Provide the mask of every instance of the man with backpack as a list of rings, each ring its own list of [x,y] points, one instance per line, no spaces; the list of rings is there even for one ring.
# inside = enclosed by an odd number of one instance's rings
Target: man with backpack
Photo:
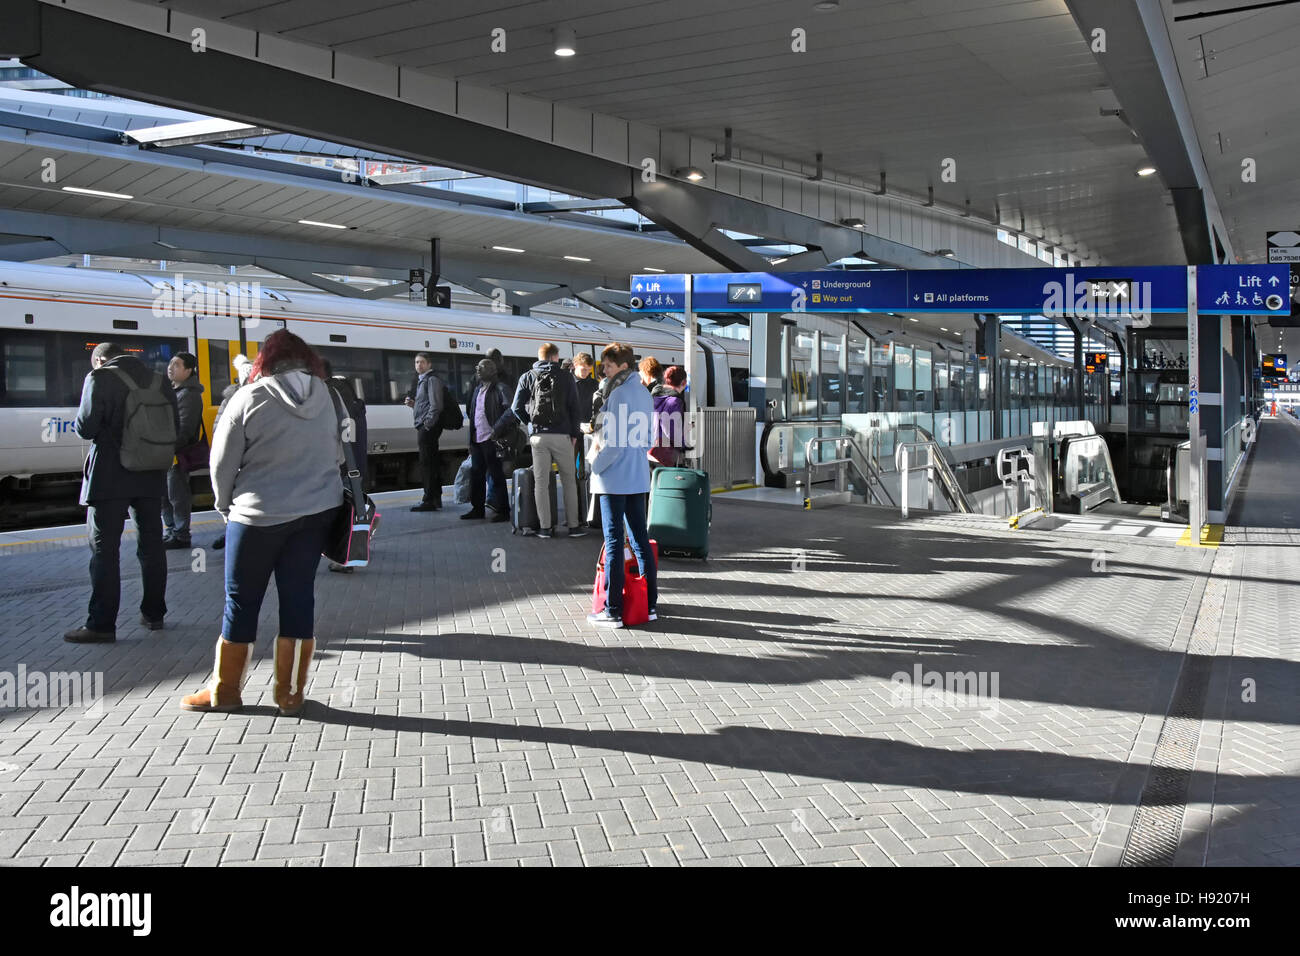
[[[167,377],[150,369],[115,342],[101,342],[94,348],[75,424],[78,436],[93,442],[84,469],[80,503],[86,504],[92,592],[85,626],[65,633],[64,640],[73,643],[113,643],[120,600],[120,544],[128,509],[134,520],[143,589],[140,623],[154,631],[164,626],[167,567],[162,538],[161,500],[166,494],[166,470],[171,466],[180,430],[176,398]]]
[[[563,488],[568,536],[573,537],[584,536],[583,517],[580,513],[575,457],[577,444],[581,438],[578,395],[574,379],[559,363],[559,347],[549,342],[539,347],[537,363],[519,379],[511,409],[519,420],[531,426],[529,442],[531,446],[535,501],[539,518],[538,538],[553,537],[555,516],[551,514],[549,487],[552,465],[555,461]]]

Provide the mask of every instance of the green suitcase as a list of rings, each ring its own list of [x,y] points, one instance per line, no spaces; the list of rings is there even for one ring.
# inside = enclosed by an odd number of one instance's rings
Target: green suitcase
[[[657,541],[661,555],[707,558],[709,547],[709,530],[711,522],[711,492],[708,474],[703,471],[687,468],[662,467],[653,471],[648,522],[650,536]]]

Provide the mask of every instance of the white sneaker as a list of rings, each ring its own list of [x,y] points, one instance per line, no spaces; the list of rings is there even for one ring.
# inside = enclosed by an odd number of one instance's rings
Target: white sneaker
[[[591,623],[599,627],[620,628],[625,627],[621,618],[613,615],[607,607],[600,612],[587,615],[587,620]]]
[[[657,613],[655,609],[650,609],[648,613],[648,621],[657,621]]]

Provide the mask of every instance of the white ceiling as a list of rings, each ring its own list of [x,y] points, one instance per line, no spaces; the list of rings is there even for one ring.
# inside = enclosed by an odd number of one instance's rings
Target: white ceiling
[[[990,214],[999,206],[1005,222],[1017,226],[1023,213],[1029,231],[1082,243],[1105,261],[1140,264],[1184,261],[1172,209],[1158,178],[1140,179],[1133,174],[1146,155],[1119,118],[1100,115],[1097,90],[1105,81],[1063,0],[845,0],[834,13],[817,13],[810,0],[654,0],[572,0],[524,3],[495,0],[441,0],[437,4],[373,0],[163,0],[171,8],[359,56],[717,140],[725,127],[733,127],[736,145],[809,162],[819,150],[829,171],[875,180],[884,168],[892,186],[921,193],[933,185],[939,200]],[[551,30],[562,23],[576,29],[579,55],[568,59],[554,57]],[[956,160],[956,183],[942,182],[939,168],[946,157]],[[806,30],[807,53],[791,52],[791,30]],[[491,32],[506,30],[506,53],[490,53]]]

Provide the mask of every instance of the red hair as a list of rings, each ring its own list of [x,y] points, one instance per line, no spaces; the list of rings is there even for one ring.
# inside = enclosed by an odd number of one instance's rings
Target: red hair
[[[670,386],[674,388],[680,388],[686,383],[687,377],[685,369],[680,366],[674,365],[668,368],[664,374],[664,381]]]
[[[303,368],[314,376],[322,379],[326,378],[322,359],[304,340],[284,328],[269,335],[258,352],[249,380],[255,381],[264,375],[269,375],[295,368]]]

